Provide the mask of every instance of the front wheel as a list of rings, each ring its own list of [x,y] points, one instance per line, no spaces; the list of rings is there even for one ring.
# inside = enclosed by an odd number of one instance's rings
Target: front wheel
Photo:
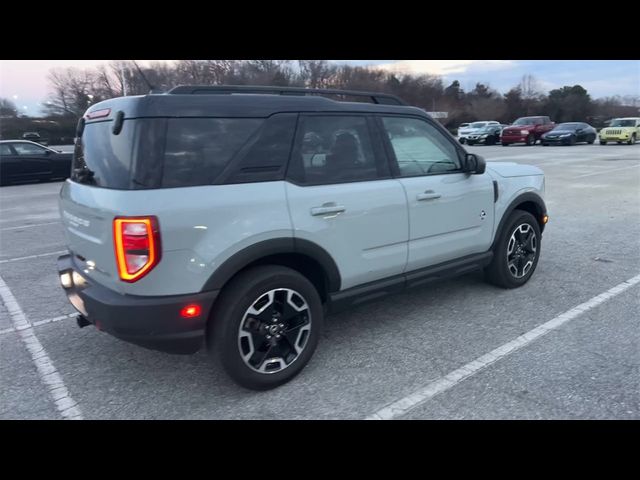
[[[503,147],[507,147],[509,144],[504,142],[501,142],[501,144]]]
[[[255,390],[267,390],[288,382],[300,372],[309,361],[316,347],[323,324],[323,311],[320,297],[314,285],[305,277],[296,271],[289,268],[275,265],[267,265],[250,268],[236,277],[224,288],[212,313],[207,332],[207,342],[210,351],[233,380],[244,387]]]
[[[634,132],[630,138],[628,142],[629,145],[632,145],[636,143],[636,135]]]
[[[607,143],[607,141],[600,140],[599,144],[602,145],[606,145]]]
[[[504,288],[516,288],[525,284],[533,274],[537,265],[540,253],[541,241],[541,234],[538,222],[531,213],[516,209],[508,218],[505,225],[494,246],[492,262],[485,269],[485,277],[488,282]]]
[[[531,134],[527,137],[526,141],[526,145],[529,146],[531,146],[535,144],[536,140],[534,135],[532,134]]]

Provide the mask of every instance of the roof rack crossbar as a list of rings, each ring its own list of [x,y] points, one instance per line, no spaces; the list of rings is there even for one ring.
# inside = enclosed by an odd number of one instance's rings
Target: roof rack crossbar
[[[387,104],[406,105],[406,103],[398,97],[391,94],[376,92],[368,92],[334,89],[316,89],[296,87],[256,86],[251,86],[243,85],[239,86],[219,85],[182,85],[173,88],[166,93],[171,94],[231,94],[235,93],[252,94],[306,95],[339,95],[359,97],[367,97],[375,104]]]

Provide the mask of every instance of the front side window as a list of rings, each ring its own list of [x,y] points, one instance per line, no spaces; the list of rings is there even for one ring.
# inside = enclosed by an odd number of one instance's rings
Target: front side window
[[[13,155],[13,153],[9,145],[7,144],[0,144],[0,155],[4,156]]]
[[[388,172],[376,159],[373,149],[366,118],[362,116],[309,116],[301,118],[290,176],[299,183],[311,185],[365,181],[388,177]]]
[[[15,143],[14,148],[18,155],[44,155],[47,150],[36,145],[31,144],[27,143]]]
[[[383,117],[383,124],[394,152],[401,177],[407,177],[456,171],[461,169],[457,149],[440,131],[425,121],[415,118],[393,117]]]

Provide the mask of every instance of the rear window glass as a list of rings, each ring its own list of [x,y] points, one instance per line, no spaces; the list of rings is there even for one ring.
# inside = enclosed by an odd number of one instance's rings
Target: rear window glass
[[[137,123],[133,121],[125,121],[122,130],[119,135],[113,135],[111,130],[113,121],[86,123],[82,136],[76,141],[71,179],[76,182],[95,186],[118,189],[128,189],[129,185],[134,135]]]
[[[167,137],[164,158],[164,169],[162,179],[162,187],[174,187],[190,185],[203,185],[212,184],[232,158],[258,129],[264,121],[263,119],[223,118],[181,118],[167,120]]]

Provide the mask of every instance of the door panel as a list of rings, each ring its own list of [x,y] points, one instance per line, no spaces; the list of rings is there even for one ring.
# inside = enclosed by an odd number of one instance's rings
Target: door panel
[[[51,161],[48,155],[46,154],[47,150],[36,145],[24,142],[19,142],[12,145],[18,155],[19,163],[19,176],[32,177],[48,176],[52,174],[51,165]]]
[[[398,179],[405,189],[408,201],[410,229],[409,254],[407,272],[474,253],[481,253],[487,251],[490,245],[494,219],[493,202],[493,184],[488,174],[474,175],[463,173],[446,174]]]
[[[408,219],[406,198],[402,185],[391,177],[387,160],[377,137],[371,134],[374,129],[368,116],[353,114],[338,115],[324,114],[300,116],[293,152],[287,175],[289,181],[286,186],[287,196],[295,237],[311,241],[323,248],[333,257],[340,271],[343,289],[402,273],[407,261]]]
[[[409,252],[406,272],[475,253],[487,251],[490,246],[494,219],[493,184],[488,174],[474,175],[461,172],[461,157],[466,153],[432,122],[422,118],[395,116],[383,116],[377,126],[382,129],[388,152],[392,162],[392,170],[404,188],[407,197],[409,222]]]
[[[407,258],[408,221],[405,193],[399,182],[393,179],[317,186],[298,186],[290,183],[286,184],[287,194],[294,230],[294,236],[314,242],[323,248],[333,257],[340,271],[343,289],[398,274],[403,272]]]

